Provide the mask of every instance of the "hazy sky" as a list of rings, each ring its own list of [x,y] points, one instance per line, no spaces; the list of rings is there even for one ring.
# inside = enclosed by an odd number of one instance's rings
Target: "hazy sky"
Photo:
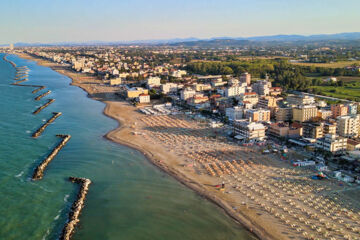
[[[238,37],[283,34],[312,34],[350,32],[360,32],[360,0],[95,0],[1,0],[0,5],[0,43],[23,42],[43,42],[84,41],[100,40],[109,41],[155,39],[180,38],[195,37],[204,38],[225,36]]]

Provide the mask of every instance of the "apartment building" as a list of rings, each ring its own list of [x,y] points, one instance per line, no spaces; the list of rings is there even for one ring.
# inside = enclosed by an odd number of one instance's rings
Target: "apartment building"
[[[147,89],[139,88],[131,88],[127,90],[127,97],[130,98],[135,98],[139,97],[140,94],[148,94],[148,90]]]
[[[233,86],[232,86],[225,89],[225,96],[228,97],[238,96],[245,93],[245,87],[237,85]]]
[[[150,88],[156,87],[161,85],[161,81],[160,77],[150,77],[146,79],[146,83],[149,89]]]
[[[297,124],[293,124],[289,126],[289,124],[288,123],[278,122],[279,123],[274,123],[269,125],[268,132],[268,134],[277,137],[286,137],[295,138],[299,137],[303,135],[303,128],[301,125]]]
[[[265,127],[263,124],[259,123],[244,121],[235,121],[233,126],[234,134],[240,136],[238,137],[248,141],[251,140],[263,140],[266,138],[265,133]]]
[[[277,122],[281,122],[290,121],[292,118],[293,117],[292,112],[292,108],[288,107],[286,108],[278,108],[275,113],[275,118]]]
[[[298,106],[292,109],[293,117],[293,121],[304,122],[308,121],[317,116],[317,107],[312,105],[301,105],[303,106]]]
[[[272,96],[276,96],[281,95],[282,91],[282,88],[280,87],[271,87],[270,89],[270,93],[268,93]]]
[[[266,80],[260,80],[252,84],[252,91],[257,93],[258,95],[263,96],[269,95],[271,86],[272,86],[271,82],[270,82]]]
[[[271,96],[264,96],[259,99],[259,101],[257,105],[258,108],[262,108],[266,109],[271,108],[275,108],[277,106],[277,102],[276,98],[275,98]]]
[[[138,98],[139,103],[150,103],[150,95],[146,94],[140,94]]]
[[[348,106],[347,106],[343,104],[332,104],[331,107],[332,116],[333,118],[337,118],[339,116],[344,116],[348,114]]]
[[[316,102],[315,101],[314,97],[309,97],[311,96],[300,94],[302,95],[299,95],[291,94],[287,96],[287,101],[289,105],[312,105]]]
[[[315,146],[316,148],[324,150],[330,152],[334,153],[335,152],[342,151],[347,149],[347,139],[336,135],[327,134],[322,138],[317,139]]]
[[[324,136],[326,134],[330,134],[334,135],[336,134],[337,126],[336,122],[325,122],[323,126],[323,132]]]
[[[332,112],[331,110],[319,109],[317,114],[317,118],[318,117],[324,120],[325,120],[331,117],[332,116]]]
[[[162,92],[165,94],[172,93],[176,93],[178,90],[178,84],[174,83],[165,83],[167,84],[162,84],[161,87]]]
[[[225,110],[225,114],[231,122],[232,121],[238,120],[242,119],[244,114],[243,113],[244,109],[243,108],[239,106],[237,106],[230,108],[226,108]]]
[[[355,137],[359,136],[359,129],[360,119],[360,115],[348,115],[346,116],[338,116],[337,119],[337,132],[340,136],[345,137]]]
[[[204,91],[211,90],[211,88],[212,88],[210,84],[196,84],[195,86],[195,90],[199,92]]]
[[[349,115],[353,115],[357,114],[358,109],[358,105],[355,103],[351,103],[347,104],[348,109],[348,113]]]
[[[250,74],[246,72],[240,75],[240,82],[245,83],[246,83],[247,86],[250,86],[251,84],[251,74]]]
[[[258,94],[254,92],[247,92],[249,93],[244,93],[240,95],[239,99],[243,102],[247,102],[253,105],[256,105],[258,103],[259,99]]]
[[[180,96],[182,100],[186,100],[193,97],[196,93],[196,91],[190,88],[185,88],[187,89],[183,89],[180,93]]]
[[[323,136],[323,123],[316,123],[306,122],[302,124],[303,128],[303,137],[308,138],[316,139],[324,137]]]
[[[270,120],[270,110],[266,109],[250,109],[246,110],[246,117],[248,120],[249,118],[251,122],[269,122]]]

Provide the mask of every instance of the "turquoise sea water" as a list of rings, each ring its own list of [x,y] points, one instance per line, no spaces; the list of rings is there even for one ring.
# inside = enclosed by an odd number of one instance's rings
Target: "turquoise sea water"
[[[19,66],[26,66],[30,69],[29,80],[23,84],[44,84],[47,88],[35,94],[30,93],[34,88],[9,85],[14,81],[15,69],[7,62],[3,60],[3,54],[0,54],[0,239],[28,239],[57,239],[67,218],[70,207],[75,198],[78,187],[66,179],[71,176],[91,178],[92,182],[74,239],[117,239],[135,240],[184,239],[253,239],[252,235],[230,219],[218,208],[202,198],[150,164],[139,152],[111,142],[103,138],[104,134],[117,126],[116,122],[102,114],[104,104],[88,98],[86,93],[78,87],[70,86],[70,79],[48,68],[39,66],[34,62],[22,59],[12,54],[7,58],[13,61]],[[35,182],[30,180],[34,169],[60,140],[55,134],[69,134],[73,137],[46,169],[44,179]],[[48,127],[38,139],[32,139],[31,134],[50,117],[52,111],[59,111],[64,114]],[[56,101],[37,115],[31,114],[35,109],[46,102],[49,97]],[[34,97],[51,89],[51,94],[39,101],[35,101]]]

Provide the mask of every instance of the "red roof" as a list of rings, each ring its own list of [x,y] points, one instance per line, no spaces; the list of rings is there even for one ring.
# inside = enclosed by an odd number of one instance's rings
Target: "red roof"
[[[220,98],[222,96],[218,94],[213,94],[215,95],[210,96],[210,98]]]
[[[149,94],[141,94],[138,96],[149,96]]]
[[[254,92],[250,92],[248,93],[244,93],[245,97],[247,95],[256,95],[258,94]]]

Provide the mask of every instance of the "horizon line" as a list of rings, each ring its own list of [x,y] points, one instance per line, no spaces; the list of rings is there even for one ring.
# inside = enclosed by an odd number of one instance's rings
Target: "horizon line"
[[[158,41],[162,41],[164,42],[174,40],[180,40],[193,39],[196,41],[206,40],[225,39],[237,39],[241,40],[241,39],[245,40],[253,38],[262,37],[288,36],[298,36],[303,37],[320,36],[324,36],[344,34],[355,34],[360,32],[338,32],[336,33],[329,33],[307,34],[295,34],[297,33],[289,34],[284,34],[278,33],[280,34],[262,35],[257,35],[245,37],[237,36],[228,36],[206,37],[185,37],[163,38],[138,39],[134,40],[94,40],[72,41],[50,42],[21,42],[21,41],[10,43],[0,43],[0,46],[4,46],[12,44],[30,44],[28,45],[35,44],[52,45],[63,44],[80,44],[84,43],[88,44],[94,42],[94,44],[99,43],[125,43],[123,44],[130,43],[146,43]]]

